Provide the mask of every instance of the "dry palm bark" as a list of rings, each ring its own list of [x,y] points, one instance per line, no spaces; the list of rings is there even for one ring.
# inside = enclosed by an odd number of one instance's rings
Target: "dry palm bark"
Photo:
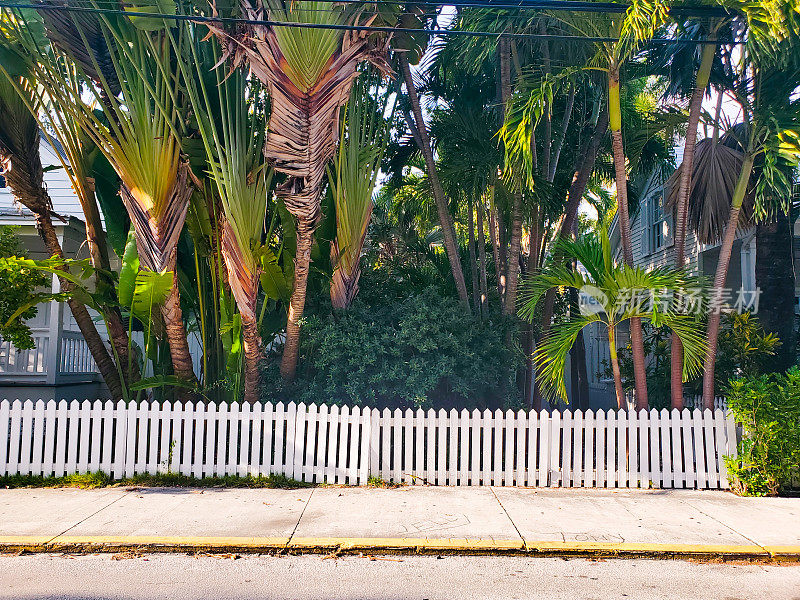
[[[135,231],[140,264],[147,269],[157,272],[172,271],[173,282],[170,292],[161,307],[161,312],[165,322],[166,335],[170,350],[174,374],[186,383],[196,382],[191,355],[189,351],[186,331],[181,310],[176,271],[177,245],[185,221],[192,189],[188,181],[188,165],[182,164],[177,167],[177,172],[170,175],[171,186],[167,194],[167,200],[164,204],[163,214],[156,215],[147,207],[150,202],[146,199],[140,199],[138,190],[132,190],[123,182],[120,192],[121,197],[129,215]]]
[[[228,274],[236,275],[229,278],[231,292],[236,302],[241,317],[243,344],[243,351],[245,358],[244,381],[244,400],[252,404],[258,400],[259,363],[262,354],[260,334],[258,330],[256,313],[259,281],[259,273],[248,266],[250,262],[243,254],[235,234],[228,221],[223,222],[222,241],[222,254]]]
[[[16,200],[36,214],[36,224],[48,252],[52,256],[64,257],[52,220],[52,203],[43,183],[43,170],[39,154],[39,142],[40,138],[38,125],[20,101],[20,106],[24,112],[14,110],[0,99],[0,114],[4,115],[0,122],[0,157],[12,167],[3,175]],[[122,386],[116,366],[96,328],[87,308],[81,303],[71,297],[68,304],[93,358],[113,397],[122,398]],[[65,279],[59,278],[62,291],[69,293],[74,286]]]
[[[347,102],[360,62],[370,62],[385,74],[390,71],[385,59],[388,45],[388,36],[378,42],[365,31],[346,31],[339,37],[340,43],[332,51],[324,69],[311,81],[300,84],[300,79],[291,67],[275,29],[262,24],[247,24],[230,32],[217,27],[211,27],[234,66],[248,65],[251,71],[267,86],[271,102],[271,107],[265,151],[266,158],[276,170],[289,176],[275,191],[296,220],[297,245],[295,259],[295,279],[289,307],[284,348],[280,371],[284,380],[292,380],[295,375],[299,356],[300,324],[304,309],[313,237],[321,216],[320,194],[327,164],[334,154],[337,143],[340,107]],[[246,1],[242,7],[245,18],[253,21],[269,18],[268,9],[258,0],[254,5]],[[357,12],[353,18],[355,24],[368,25],[373,18]]]

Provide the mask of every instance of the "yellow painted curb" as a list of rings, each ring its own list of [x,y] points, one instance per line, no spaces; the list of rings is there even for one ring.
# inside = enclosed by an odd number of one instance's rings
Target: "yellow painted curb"
[[[628,542],[611,543],[607,542],[580,542],[526,541],[526,551],[537,553],[601,553],[624,554],[688,556],[698,555],[767,557],[770,553],[764,548],[757,545],[687,544],[638,543]],[[796,552],[800,557],[800,548],[796,548]]]
[[[222,552],[263,553],[281,551],[293,551],[302,553],[375,553],[426,554],[434,553],[547,556],[585,556],[672,558],[707,558],[800,561],[800,546],[796,545],[762,547],[755,545],[686,544],[532,541],[492,539],[444,538],[389,538],[307,537],[225,537],[197,536],[59,536],[54,539],[47,536],[0,536],[0,553],[27,552],[67,552],[74,553],[131,551],[136,552]]]

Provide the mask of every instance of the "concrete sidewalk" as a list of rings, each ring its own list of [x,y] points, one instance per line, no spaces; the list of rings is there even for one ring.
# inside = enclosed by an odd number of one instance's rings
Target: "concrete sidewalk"
[[[728,493],[704,491],[410,487],[392,489],[319,487],[290,490],[254,489],[110,488],[95,490],[59,489],[0,490],[0,551],[67,552],[121,551],[318,552],[501,554],[684,557],[772,559],[800,560],[800,498],[740,498]]]

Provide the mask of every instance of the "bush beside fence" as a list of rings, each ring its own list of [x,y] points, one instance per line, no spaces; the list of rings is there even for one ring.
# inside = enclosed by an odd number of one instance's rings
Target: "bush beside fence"
[[[723,456],[736,454],[736,431],[734,421],[722,410],[585,411],[581,412],[398,410],[279,403],[218,405],[198,403],[83,401],[0,401],[0,474],[56,475],[101,471],[117,479],[143,473],[177,472],[192,476],[280,474],[313,483],[365,484],[370,476],[406,484],[647,488],[729,488]]]

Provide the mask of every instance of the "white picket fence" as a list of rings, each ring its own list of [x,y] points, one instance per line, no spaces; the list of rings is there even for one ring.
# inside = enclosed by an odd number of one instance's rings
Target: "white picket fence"
[[[100,470],[117,478],[142,473],[176,472],[197,477],[278,473],[310,483],[365,484],[370,476],[406,484],[647,488],[728,488],[723,456],[736,454],[735,422],[722,410],[572,412],[389,410],[279,403],[218,405],[198,403],[83,401],[0,401],[0,406],[0,474],[66,475]]]

